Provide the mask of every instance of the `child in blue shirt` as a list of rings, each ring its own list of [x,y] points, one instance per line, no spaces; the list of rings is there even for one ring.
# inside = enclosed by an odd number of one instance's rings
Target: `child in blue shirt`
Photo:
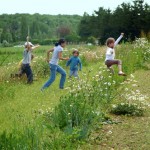
[[[79,55],[79,51],[78,50],[74,50],[73,52],[73,56],[69,59],[66,65],[67,66],[71,65],[70,66],[70,73],[69,77],[74,76],[74,77],[78,77],[79,79],[78,72],[78,65],[79,67],[80,72],[82,69],[82,64],[80,58],[78,57]]]

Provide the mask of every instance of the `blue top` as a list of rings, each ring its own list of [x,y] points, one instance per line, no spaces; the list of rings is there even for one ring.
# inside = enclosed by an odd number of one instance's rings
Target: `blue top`
[[[68,61],[66,65],[67,66],[71,65],[70,66],[70,70],[73,71],[78,70],[78,64],[80,68],[80,71],[82,69],[82,65],[81,61],[79,57],[72,56]]]

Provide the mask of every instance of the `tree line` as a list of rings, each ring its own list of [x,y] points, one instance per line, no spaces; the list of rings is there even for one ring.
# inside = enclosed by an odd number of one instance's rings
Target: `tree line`
[[[140,37],[142,36],[150,38],[150,5],[144,2],[144,0],[134,0],[130,3],[123,3],[120,5],[113,11],[109,9],[105,9],[101,6],[97,11],[96,9],[92,15],[86,13],[82,16],[76,15],[44,15],[36,14],[32,15],[28,14],[16,14],[10,15],[6,14],[0,15],[0,43],[6,42],[10,43],[14,43],[22,41],[25,41],[27,35],[30,34],[31,39],[34,43],[47,44],[54,43],[57,39],[61,37],[66,38],[67,41],[72,42],[80,42],[95,43],[96,40],[99,40],[99,43],[103,44],[108,37],[112,36],[116,38],[121,33],[119,32],[124,32],[126,36],[126,41],[133,41],[136,37]]]
[[[29,34],[32,40],[36,42],[40,42],[41,41],[46,44],[47,44],[47,42],[53,41],[59,38],[60,37],[65,37],[69,35],[76,37],[78,36],[77,31],[78,33],[78,26],[80,22],[81,18],[81,16],[77,15],[44,15],[36,14],[32,15],[28,14],[13,14],[11,15],[7,14],[3,14],[1,15],[0,16],[0,42],[1,44],[4,40],[10,43],[18,42],[21,41],[25,41],[28,34]]]
[[[149,5],[142,0],[134,0],[130,3],[123,3],[117,7],[113,12],[109,9],[105,9],[101,6],[98,10],[94,11],[94,14],[90,16],[89,14],[85,13],[80,23],[79,28],[79,35],[83,38],[81,39],[86,40],[90,37],[94,37],[98,39],[100,43],[104,44],[105,40],[109,37],[112,36],[116,38],[120,35],[121,32],[124,32],[126,36],[126,40],[131,41],[135,39],[137,37],[145,36],[150,38],[150,5]]]

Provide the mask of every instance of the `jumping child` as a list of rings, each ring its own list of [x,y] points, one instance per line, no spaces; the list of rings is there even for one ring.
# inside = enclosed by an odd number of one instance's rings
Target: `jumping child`
[[[64,84],[66,79],[66,73],[64,69],[58,65],[58,61],[61,60],[67,60],[70,58],[63,58],[62,55],[63,49],[66,45],[66,41],[64,39],[60,39],[58,42],[58,43],[55,44],[55,47],[47,52],[47,60],[49,63],[50,67],[50,71],[51,71],[49,80],[45,83],[41,89],[42,92],[45,88],[46,88],[50,86],[55,80],[56,76],[56,72],[60,73],[61,74],[60,85],[59,83],[59,88],[62,89],[64,88]],[[49,58],[50,52],[53,52],[52,58],[49,62]]]
[[[27,37],[27,42],[25,44],[25,48],[23,54],[22,69],[21,68],[22,73],[21,71],[22,75],[24,73],[26,73],[27,77],[27,83],[29,84],[33,82],[33,76],[32,71],[30,65],[32,57],[32,52],[35,48],[39,47],[39,45],[35,46],[30,42],[29,41],[29,37]]]
[[[115,39],[113,38],[108,38],[106,42],[107,48],[106,53],[105,66],[106,64],[108,68],[108,70],[109,68],[113,75],[114,73],[114,69],[113,71],[112,65],[116,65],[114,64],[118,65],[118,69],[119,71],[118,75],[126,76],[127,75],[123,72],[122,71],[122,64],[121,60],[117,60],[113,58],[115,58],[115,49],[114,49],[121,39],[123,38],[124,34],[125,33],[121,33],[120,37],[115,41]]]
[[[79,55],[79,51],[78,50],[74,50],[73,52],[73,56],[69,59],[66,65],[67,66],[71,65],[70,66],[70,73],[69,77],[74,76],[74,77],[78,77],[79,79],[78,72],[78,65],[80,68],[79,69],[81,72],[82,66],[82,64],[80,58],[78,57]]]

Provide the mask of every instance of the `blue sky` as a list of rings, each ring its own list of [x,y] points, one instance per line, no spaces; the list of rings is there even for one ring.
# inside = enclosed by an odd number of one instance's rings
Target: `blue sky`
[[[0,14],[7,13],[7,14],[22,13],[28,13],[32,14],[36,13],[45,14],[50,14],[54,15],[61,14],[76,14],[83,15],[84,12],[88,12],[86,13],[91,14],[95,11],[93,10],[98,10],[99,7],[109,8],[112,10],[113,10],[119,5],[124,2],[131,2],[131,0],[23,0],[0,0]],[[144,1],[150,4],[150,0],[146,0]]]

